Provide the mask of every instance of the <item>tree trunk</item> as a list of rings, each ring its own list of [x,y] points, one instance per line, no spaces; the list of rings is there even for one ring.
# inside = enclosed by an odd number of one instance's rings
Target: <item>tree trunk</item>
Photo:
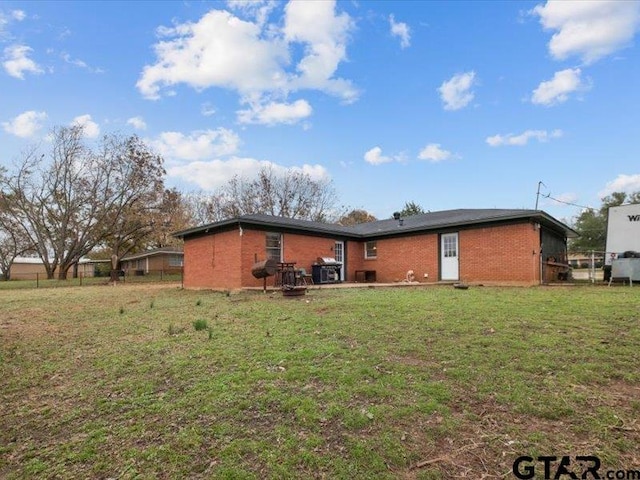
[[[120,260],[118,255],[114,253],[111,257],[111,273],[110,271],[111,281],[115,283],[119,281]]]
[[[68,271],[70,267],[68,266],[65,267],[61,266],[59,268],[58,280],[67,280],[67,277]]]

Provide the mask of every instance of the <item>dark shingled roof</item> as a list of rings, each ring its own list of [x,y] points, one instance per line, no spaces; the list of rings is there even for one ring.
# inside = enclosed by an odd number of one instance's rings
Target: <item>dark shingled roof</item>
[[[561,232],[568,237],[574,237],[578,234],[569,227],[543,211],[537,210],[515,209],[459,209],[427,213],[405,217],[401,221],[394,219],[382,220],[349,226],[325,223],[260,214],[245,215],[238,217],[193,228],[175,233],[174,236],[182,238],[209,233],[235,226],[250,226],[291,230],[316,234],[330,235],[361,240],[371,238],[406,234],[508,221],[529,219],[534,220],[554,230]]]

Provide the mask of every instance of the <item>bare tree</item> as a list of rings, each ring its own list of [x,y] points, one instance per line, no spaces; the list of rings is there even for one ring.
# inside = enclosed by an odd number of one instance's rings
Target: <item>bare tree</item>
[[[113,134],[105,139],[100,153],[109,175],[116,180],[117,184],[106,200],[108,206],[99,239],[100,244],[114,256],[117,263],[130,252],[144,249],[158,226],[156,220],[163,207],[164,185],[163,178],[165,173],[162,158],[152,152],[146,144],[136,136],[124,138]]]
[[[183,199],[189,220],[187,228],[219,221],[224,218],[221,213],[221,199],[219,195],[211,195],[204,192],[196,192],[183,195]]]
[[[195,211],[199,220],[216,221],[248,214],[263,214],[325,222],[335,216],[336,195],[330,180],[314,180],[308,174],[290,169],[281,173],[269,166],[260,170],[254,179],[235,176],[215,194],[207,197],[203,196],[192,197],[192,215]]]
[[[151,233],[146,240],[145,245],[146,248],[160,248],[170,246],[178,246],[183,242],[170,235],[174,232],[186,229],[192,226],[190,207],[181,192],[175,189],[165,189],[162,194],[159,200],[158,206],[152,214],[151,220],[153,227]]]
[[[10,268],[16,257],[24,254],[32,249],[32,246],[22,232],[21,227],[15,220],[11,210],[11,199],[0,191],[0,277],[5,280],[9,280],[10,276]],[[2,172],[0,170],[0,177]]]
[[[12,200],[12,215],[44,264],[48,278],[52,278],[57,269],[59,279],[66,279],[69,269],[97,245],[105,240],[122,223],[122,219],[137,205],[143,205],[149,192],[161,189],[164,172],[161,158],[150,153],[142,141],[135,136],[124,139],[115,135],[105,136],[98,151],[91,151],[84,143],[82,126],[55,128],[52,133],[52,146],[49,161],[34,148],[26,154],[16,173],[2,179],[2,189]]]
[[[36,147],[27,151],[22,162],[14,175],[4,177],[2,183],[4,197],[11,200],[10,211],[15,224],[19,225],[22,233],[34,247],[44,266],[48,278],[52,278],[67,250],[73,255],[73,246],[81,240],[76,233],[76,224],[80,218],[80,212],[84,206],[84,198],[78,198],[77,192],[85,189],[81,186],[80,167],[88,154],[81,141],[82,131],[78,126],[73,128],[54,130],[50,165],[45,167],[45,155],[40,155]]]

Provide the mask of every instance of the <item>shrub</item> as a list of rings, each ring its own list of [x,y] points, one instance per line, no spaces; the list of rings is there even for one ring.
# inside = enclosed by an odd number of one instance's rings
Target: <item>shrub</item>
[[[193,325],[196,331],[199,331],[207,329],[208,327],[207,321],[203,319],[198,319],[193,322]]]

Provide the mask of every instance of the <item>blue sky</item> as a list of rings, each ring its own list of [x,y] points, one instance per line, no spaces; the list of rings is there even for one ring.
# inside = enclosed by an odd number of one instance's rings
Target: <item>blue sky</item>
[[[327,1],[271,2],[225,2],[0,2],[0,165],[10,166],[29,145],[44,144],[52,126],[82,123],[89,139],[111,132],[136,133],[166,158],[167,184],[185,192],[214,190],[236,174],[249,176],[266,164],[278,169],[299,169],[316,178],[331,178],[341,204],[386,218],[411,200],[432,211],[459,208],[535,208],[537,183],[543,181],[539,207],[565,221],[581,212],[575,205],[599,206],[601,197],[613,191],[640,191],[640,58],[639,53],[640,1],[509,2]]]

